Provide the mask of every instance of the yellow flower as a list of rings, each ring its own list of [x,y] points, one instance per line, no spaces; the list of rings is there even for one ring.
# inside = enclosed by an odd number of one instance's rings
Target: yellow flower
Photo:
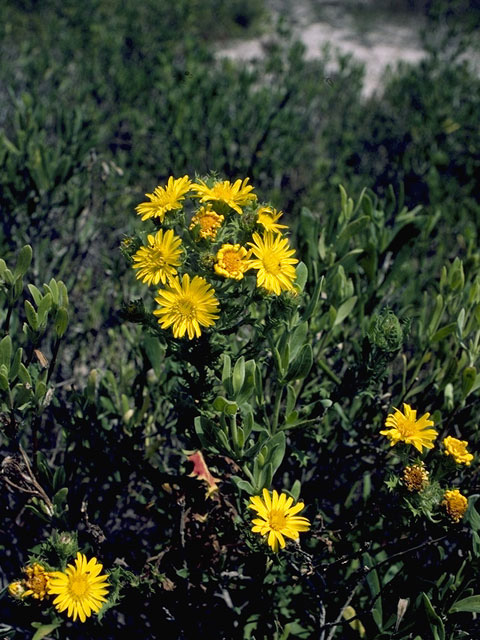
[[[281,229],[286,229],[289,227],[286,225],[278,224],[277,221],[283,214],[283,212],[277,212],[277,210],[269,206],[265,206],[260,208],[257,212],[257,222],[263,226],[265,231],[270,231],[276,233],[282,233]]]
[[[137,213],[142,216],[142,221],[154,217],[160,218],[160,222],[163,222],[166,212],[176,209],[182,208],[181,200],[184,200],[185,194],[190,190],[191,182],[187,174],[184,177],[176,179],[170,176],[166,187],[157,186],[153,194],[145,194],[151,201],[139,204],[136,208]]]
[[[218,214],[212,210],[212,204],[208,204],[205,206],[201,207],[197,213],[192,217],[189,229],[193,230],[198,224],[199,228],[199,235],[203,238],[208,238],[212,240],[216,239],[217,232],[224,220],[224,216]]]
[[[161,308],[152,312],[159,317],[158,321],[163,329],[171,327],[175,338],[182,338],[187,332],[189,340],[201,336],[200,326],[208,327],[214,324],[215,320],[219,317],[217,313],[219,304],[214,291],[204,278],[195,275],[191,282],[189,274],[184,274],[181,283],[177,276],[171,279],[168,287],[158,291],[158,297],[154,298]]]
[[[75,620],[79,617],[81,622],[85,622],[86,618],[99,611],[106,599],[106,595],[110,586],[107,581],[108,575],[100,575],[103,565],[94,557],[88,561],[85,555],[78,552],[75,561],[75,566],[69,564],[64,572],[55,571],[50,573],[50,583],[48,589],[49,594],[58,596],[52,601],[59,613],[67,609],[67,615]]]
[[[296,272],[293,265],[299,262],[297,259],[292,257],[295,253],[295,249],[290,249],[288,239],[281,236],[266,232],[262,239],[258,233],[254,233],[252,237],[255,243],[248,243],[252,248],[252,252],[257,258],[250,261],[251,267],[258,269],[257,278],[257,286],[262,287],[269,292],[279,295],[283,291],[295,291],[293,283],[296,277]]]
[[[32,566],[27,566],[24,570],[26,577],[24,581],[26,589],[24,592],[22,597],[33,596],[34,599],[43,600],[47,593],[47,589],[49,584],[49,572],[46,571],[43,566],[35,562]]]
[[[447,490],[444,495],[444,499],[441,504],[445,507],[447,514],[453,522],[459,522],[466,512],[468,505],[468,499],[459,492],[458,488],[453,490]]]
[[[21,599],[24,597],[26,589],[25,588],[24,581],[14,581],[8,585],[8,589],[10,596],[16,599]]]
[[[430,414],[426,413],[418,420],[416,420],[416,410],[413,410],[407,403],[403,403],[404,413],[395,408],[395,414],[389,414],[384,425],[392,428],[380,431],[381,434],[387,436],[390,440],[391,447],[401,441],[411,444],[422,454],[422,447],[429,449],[433,449],[433,442],[439,433],[435,430],[426,428],[433,425],[435,423],[429,419]]]
[[[450,436],[449,436],[444,439],[443,443],[445,447],[445,455],[451,455],[454,460],[457,464],[464,464],[468,467],[475,456],[468,452],[466,448],[469,442],[465,441],[462,441]]]
[[[284,549],[285,545],[284,536],[298,541],[299,536],[299,532],[306,532],[310,527],[310,523],[308,519],[300,516],[296,516],[304,507],[304,503],[300,502],[293,506],[293,499],[282,492],[280,495],[274,489],[272,497],[266,489],[263,489],[263,500],[258,496],[251,497],[249,506],[247,507],[256,511],[259,517],[251,521],[253,524],[252,531],[264,535],[268,535],[268,543],[274,552],[278,552],[279,546]]]
[[[248,258],[250,254],[246,249],[238,244],[224,244],[218,252],[216,258],[217,262],[214,267],[215,272],[219,275],[229,278],[239,280],[243,279],[244,275],[244,272],[250,268]]]
[[[168,277],[175,275],[177,272],[176,266],[180,264],[181,246],[181,240],[171,229],[165,232],[161,229],[154,235],[148,235],[147,239],[150,246],[140,248],[133,256],[133,261],[137,263],[133,265],[133,269],[139,269],[136,275],[137,279],[141,279],[144,283],[157,285],[160,282],[165,283]]]
[[[249,178],[245,178],[243,181],[239,179],[232,185],[228,180],[216,182],[212,187],[208,187],[204,181],[198,179],[198,184],[194,183],[191,188],[198,193],[193,197],[199,197],[201,202],[215,201],[222,202],[226,204],[240,214],[242,214],[242,206],[245,206],[257,199],[256,195],[250,192],[255,188],[251,185],[247,185]]]
[[[403,483],[410,492],[416,491],[420,491],[425,488],[429,481],[429,474],[422,463],[418,464],[405,467],[403,474]]]

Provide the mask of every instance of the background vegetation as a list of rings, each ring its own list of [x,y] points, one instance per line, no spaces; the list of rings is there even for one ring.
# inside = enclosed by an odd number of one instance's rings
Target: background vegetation
[[[215,58],[213,45],[229,37],[260,33],[269,12],[258,0],[229,3],[181,0],[174,3],[152,1],[4,2],[0,31],[0,257],[1,335],[11,334],[13,346],[1,399],[3,475],[21,446],[29,455],[35,476],[52,501],[53,513],[43,521],[41,504],[22,491],[1,491],[0,547],[3,585],[7,586],[34,552],[45,554],[52,530],[76,532],[81,545],[117,571],[121,597],[99,623],[67,624],[52,633],[61,638],[120,638],[124,636],[186,638],[209,632],[223,638],[329,637],[358,638],[359,628],[332,625],[346,601],[355,608],[369,638],[476,638],[480,629],[472,612],[455,610],[455,602],[470,595],[478,566],[480,520],[473,506],[462,528],[414,516],[384,483],[399,466],[378,434],[391,407],[406,401],[433,414],[440,431],[468,440],[473,451],[478,445],[480,293],[479,264],[480,80],[471,62],[476,9],[467,3],[421,6],[442,37],[426,38],[427,58],[416,66],[402,66],[386,80],[384,90],[367,101],[361,97],[363,70],[353,59],[326,52],[320,59],[310,61],[282,24],[274,31],[264,58],[246,66]],[[312,365],[295,389],[306,428],[285,428],[289,455],[281,458],[272,486],[292,490],[297,479],[314,528],[298,548],[273,561],[250,532],[244,497],[229,476],[237,472],[225,450],[205,456],[222,482],[221,500],[208,503],[183,451],[201,447],[194,425],[196,392],[201,383],[164,355],[124,305],[143,293],[118,245],[139,226],[133,207],[170,175],[204,175],[212,170],[229,179],[249,176],[260,198],[285,211],[299,256],[309,269],[301,311],[310,310],[304,341],[312,346]],[[43,621],[41,608],[16,606],[4,591],[0,601],[0,637],[31,638],[31,623]],[[377,344],[371,328],[383,322],[392,309],[402,328],[394,349]],[[267,414],[275,398],[267,393],[279,373],[268,344],[257,351],[265,372]],[[206,404],[219,392],[222,362],[218,354],[209,364],[214,378]],[[470,497],[479,493],[477,462],[461,486]],[[399,597],[410,601],[401,625],[396,628]],[[233,337],[223,348],[236,360],[242,348]],[[281,321],[272,334],[279,349],[286,326]],[[27,243],[33,248],[32,262],[20,249]]]

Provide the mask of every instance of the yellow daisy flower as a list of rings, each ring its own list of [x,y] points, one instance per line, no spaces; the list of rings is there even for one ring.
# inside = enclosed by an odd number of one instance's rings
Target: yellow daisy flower
[[[262,225],[265,231],[269,231],[275,233],[282,233],[282,229],[286,229],[289,227],[286,225],[278,224],[277,222],[284,212],[277,212],[277,210],[269,206],[265,206],[260,208],[257,212],[257,222]]]
[[[252,251],[257,259],[250,260],[251,267],[258,270],[257,277],[257,286],[262,287],[269,292],[279,295],[283,291],[295,291],[293,283],[296,277],[296,272],[293,265],[299,262],[297,259],[292,257],[295,253],[295,249],[290,249],[288,239],[270,232],[265,232],[262,239],[258,233],[254,233],[252,236],[254,243],[247,243],[252,247]]]
[[[441,504],[445,507],[447,514],[451,519],[455,523],[459,522],[461,518],[463,518],[468,506],[468,499],[459,492],[458,488],[453,490],[447,490],[444,495],[444,499]]]
[[[472,454],[467,451],[468,441],[462,441],[448,435],[443,441],[445,448],[445,454],[451,456],[457,464],[464,464],[467,466],[469,466],[474,457]]]
[[[425,468],[423,463],[421,463],[405,467],[403,474],[403,482],[409,492],[418,492],[424,489],[429,482],[429,472]]]
[[[252,531],[264,535],[268,535],[268,543],[274,552],[278,551],[279,547],[284,548],[286,544],[284,537],[290,538],[297,541],[299,537],[299,532],[306,532],[310,527],[310,523],[308,519],[297,515],[304,507],[304,503],[300,502],[293,506],[293,498],[289,497],[284,493],[279,494],[274,489],[271,497],[267,489],[263,489],[263,499],[259,496],[251,497],[249,506],[247,507],[256,511],[259,517],[251,521],[253,524]]]
[[[158,321],[163,329],[171,327],[175,338],[182,338],[187,332],[189,340],[201,336],[200,326],[207,327],[211,326],[219,316],[217,314],[219,303],[215,297],[213,289],[204,278],[195,275],[191,281],[189,274],[184,274],[181,283],[178,277],[170,279],[170,286],[158,291],[158,297],[154,299],[161,307],[153,312],[158,317]]]
[[[155,217],[160,218],[160,222],[163,222],[166,212],[176,209],[182,208],[181,200],[184,200],[185,194],[190,190],[191,182],[187,174],[181,178],[176,179],[171,176],[168,180],[166,187],[157,186],[153,194],[145,194],[151,201],[139,204],[136,208],[137,213],[142,216],[142,221]]]
[[[404,413],[395,408],[395,414],[389,414],[384,425],[392,428],[380,431],[381,434],[387,436],[390,440],[391,447],[401,441],[411,444],[422,454],[422,447],[429,449],[433,448],[433,442],[436,438],[438,434],[437,430],[427,428],[434,425],[433,421],[429,419],[430,413],[425,413],[418,421],[416,418],[417,411],[412,409],[407,403],[403,404]]]
[[[222,202],[226,204],[240,214],[242,214],[242,206],[246,206],[257,199],[256,195],[250,192],[255,188],[251,185],[247,185],[249,178],[245,178],[243,181],[239,179],[232,185],[229,180],[216,182],[212,187],[208,187],[204,181],[200,180],[192,185],[192,189],[198,193],[193,197],[199,197],[201,202],[215,201]]]
[[[148,235],[147,239],[150,246],[142,246],[132,257],[137,264],[132,265],[134,269],[139,269],[136,275],[137,279],[141,279],[144,283],[157,285],[160,282],[165,283],[168,277],[175,275],[177,272],[176,266],[180,265],[181,245],[181,239],[170,229],[165,232],[161,229],[154,235]]]
[[[251,253],[239,244],[224,244],[218,252],[216,258],[217,262],[214,266],[214,269],[217,274],[229,278],[239,280],[243,279],[245,271],[251,268],[248,259]]]
[[[46,571],[43,566],[35,562],[32,566],[27,566],[24,570],[26,576],[24,583],[26,589],[21,597],[33,596],[32,597],[39,600],[43,600],[47,593],[47,589],[49,584],[49,572]]]
[[[199,233],[200,237],[215,240],[219,228],[222,224],[224,220],[224,216],[220,215],[213,211],[211,203],[201,207],[197,213],[192,217],[190,226],[189,227],[190,230],[194,229],[197,224],[199,227]]]
[[[110,586],[107,581],[108,575],[100,575],[103,565],[94,557],[88,561],[85,555],[78,552],[75,561],[75,566],[69,564],[64,572],[56,571],[50,573],[50,582],[48,588],[49,594],[58,596],[53,600],[54,607],[60,612],[67,610],[67,615],[75,620],[79,617],[81,622],[85,622],[86,618],[99,611],[106,599],[106,595]]]

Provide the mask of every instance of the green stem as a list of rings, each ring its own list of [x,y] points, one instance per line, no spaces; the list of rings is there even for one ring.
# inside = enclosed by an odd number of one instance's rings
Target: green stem
[[[57,338],[54,345],[52,353],[52,357],[50,363],[47,375],[47,383],[49,382],[55,366],[60,344],[60,338]]]
[[[7,311],[6,320],[5,318],[4,332],[6,336],[9,332],[9,329],[10,321],[13,309],[13,306],[9,306]]]

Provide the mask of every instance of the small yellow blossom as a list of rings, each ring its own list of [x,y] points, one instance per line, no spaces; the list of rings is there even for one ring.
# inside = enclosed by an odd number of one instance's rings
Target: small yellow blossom
[[[16,599],[21,599],[24,597],[26,589],[23,581],[14,581],[8,585],[8,589],[10,596]]]
[[[240,245],[224,244],[217,253],[214,269],[217,274],[227,278],[239,280],[243,279],[245,273],[250,267],[248,259],[250,252]]]
[[[433,421],[429,419],[430,413],[425,413],[418,421],[416,418],[417,411],[412,409],[406,402],[403,405],[404,413],[395,408],[395,413],[388,415],[385,424],[389,429],[380,431],[381,434],[389,437],[391,446],[393,446],[401,441],[407,444],[411,444],[422,454],[422,447],[429,449],[433,448],[433,442],[439,433],[436,430],[427,428],[434,425]]]
[[[23,570],[26,575],[24,583],[26,588],[23,597],[31,596],[36,599],[43,600],[47,593],[47,589],[49,584],[49,572],[46,571],[43,566],[37,563],[32,564],[34,565],[28,566]]]
[[[145,194],[151,201],[139,204],[136,208],[137,213],[142,216],[142,221],[152,218],[159,218],[162,223],[166,213],[171,210],[181,209],[183,205],[181,201],[185,199],[185,195],[190,190],[191,182],[187,174],[181,178],[176,179],[171,176],[168,180],[166,187],[157,186],[152,194]]]
[[[286,229],[289,227],[286,225],[276,223],[283,214],[283,212],[277,212],[277,210],[269,206],[264,206],[259,208],[257,212],[257,222],[262,225],[265,231],[270,231],[276,233],[282,233],[282,229]]]
[[[248,243],[251,247],[252,252],[257,258],[250,261],[251,267],[257,270],[257,286],[262,288],[271,293],[278,295],[283,291],[295,291],[293,283],[296,278],[296,271],[294,265],[299,262],[294,256],[295,250],[290,248],[287,238],[266,231],[261,238],[257,232],[252,235],[253,243]]]
[[[194,229],[198,224],[199,228],[199,234],[201,238],[215,240],[218,230],[221,226],[224,220],[224,216],[220,215],[213,211],[212,206],[209,202],[206,206],[202,206],[192,218],[189,228],[190,230]]]
[[[454,523],[459,522],[461,518],[463,518],[468,506],[468,499],[459,492],[458,488],[453,490],[447,490],[444,495],[444,499],[442,503],[446,510],[448,515]]]
[[[304,508],[304,503],[300,502],[293,506],[293,498],[288,496],[284,493],[278,494],[276,490],[273,490],[272,497],[267,489],[263,489],[263,499],[259,496],[254,496],[250,498],[250,503],[247,508],[255,510],[259,517],[251,521],[253,524],[252,531],[264,535],[268,535],[268,543],[274,552],[278,552],[279,546],[283,549],[286,545],[284,537],[290,538],[297,541],[299,537],[299,532],[306,532],[310,527],[310,523],[308,519],[304,517],[296,515]]]
[[[170,279],[169,286],[158,291],[158,297],[154,299],[161,307],[153,312],[158,317],[158,321],[163,329],[171,327],[175,338],[182,338],[187,332],[189,340],[201,336],[201,326],[206,327],[213,325],[218,317],[218,309],[219,303],[214,294],[214,290],[204,278],[195,275],[191,281],[189,274],[184,274],[181,282],[177,276]]]
[[[450,455],[454,460],[457,464],[464,464],[469,467],[474,457],[472,454],[467,451],[468,441],[462,441],[448,435],[443,441],[445,449],[445,455]]]
[[[429,474],[422,463],[405,467],[403,474],[403,483],[410,492],[423,490],[429,481]]]
[[[204,181],[200,180],[196,183],[192,184],[192,189],[198,193],[193,197],[199,197],[202,203],[210,201],[219,202],[223,202],[238,213],[242,214],[242,207],[254,202],[258,197],[254,194],[250,192],[255,188],[248,184],[249,178],[245,178],[243,181],[239,179],[232,185],[229,180],[215,182],[214,186],[209,188]]]
[[[52,603],[60,613],[66,609],[68,617],[72,617],[74,622],[79,617],[81,622],[85,622],[86,618],[99,611],[106,599],[106,595],[110,586],[107,581],[108,575],[101,575],[103,565],[94,557],[88,561],[85,555],[78,552],[75,561],[75,565],[69,564],[64,572],[55,571],[50,574],[50,583],[48,587],[49,594],[57,596]]]
[[[139,269],[136,275],[137,279],[141,279],[144,283],[156,285],[160,282],[165,283],[168,277],[175,275],[177,271],[176,267],[181,263],[180,257],[182,252],[181,245],[181,238],[175,235],[173,230],[170,229],[165,232],[160,229],[154,236],[149,234],[147,238],[149,246],[142,246],[133,256],[133,269]]]

